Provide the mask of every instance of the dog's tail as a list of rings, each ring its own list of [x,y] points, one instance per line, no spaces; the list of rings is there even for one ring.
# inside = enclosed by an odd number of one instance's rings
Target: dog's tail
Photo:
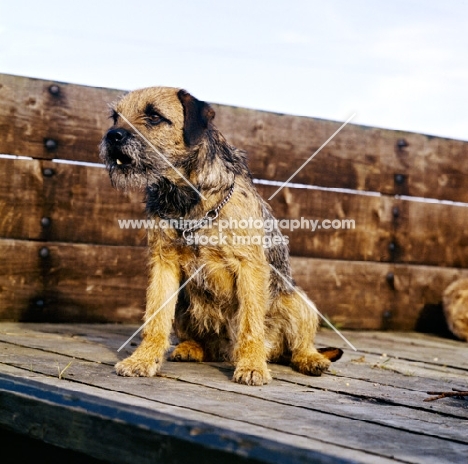
[[[324,347],[326,348],[317,348],[317,351],[320,353],[332,362],[334,362],[338,360],[342,357],[343,353],[343,350],[338,348],[328,347]]]

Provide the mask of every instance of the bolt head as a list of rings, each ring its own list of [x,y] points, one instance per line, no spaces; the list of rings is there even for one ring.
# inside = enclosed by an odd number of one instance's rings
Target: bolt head
[[[42,247],[39,251],[39,255],[41,258],[45,258],[49,257],[50,253],[49,249],[46,247]]]
[[[53,85],[49,86],[49,93],[54,96],[56,96],[60,95],[60,87],[58,85],[54,84],[51,84]]]
[[[54,173],[53,169],[49,168],[44,168],[43,171],[43,175],[46,177],[51,177],[55,174]]]
[[[394,180],[397,185],[403,185],[405,180],[405,176],[402,174],[396,174],[395,173]]]
[[[42,217],[41,220],[41,224],[43,227],[47,227],[50,226],[51,223],[51,219],[48,217]]]
[[[58,145],[56,141],[52,139],[46,139],[44,143],[45,147],[48,151],[52,151],[56,150]]]

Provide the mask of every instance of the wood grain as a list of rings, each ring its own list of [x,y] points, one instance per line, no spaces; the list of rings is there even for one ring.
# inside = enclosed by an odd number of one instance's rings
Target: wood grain
[[[270,365],[274,382],[261,388],[253,389],[230,382],[233,366],[228,363],[164,363],[160,376],[153,378],[123,378],[115,375],[113,365],[117,359],[128,354],[115,351],[126,336],[134,332],[136,326],[75,324],[6,324],[0,327],[0,423],[18,432],[98,457],[110,458],[114,462],[132,462],[136,457],[144,463],[162,456],[166,463],[177,456],[179,463],[188,461],[178,451],[186,441],[207,447],[206,453],[221,449],[232,453],[232,459],[239,455],[266,462],[322,462],[335,461],[368,463],[405,462],[420,463],[428,461],[447,463],[463,461],[468,448],[468,439],[461,426],[468,417],[459,400],[448,399],[430,404],[424,402],[427,389],[459,388],[466,379],[467,359],[463,343],[411,333],[406,334],[348,331],[343,334],[353,340],[359,351],[345,349],[343,357],[332,365],[328,373],[318,378],[301,375],[284,366]],[[320,331],[318,341],[337,346],[342,341],[331,331]],[[181,444],[171,453],[170,440],[179,439]],[[70,431],[63,420],[72,417]],[[189,447],[191,460],[196,450]],[[328,454],[327,460],[317,452]],[[63,434],[64,427],[72,433]]]
[[[296,220],[294,227],[303,227],[293,230],[283,227],[283,233],[288,236],[291,253],[298,256],[332,259],[420,264],[450,267],[468,267],[468,216],[466,207],[453,204],[436,204],[378,195],[359,195],[336,191],[299,189],[286,187],[270,202],[277,220]],[[106,170],[102,168],[58,163],[46,160],[22,160],[0,159],[0,237],[18,239],[128,246],[146,246],[146,229],[120,228],[118,220],[145,219],[143,192],[123,193],[112,188]],[[275,192],[275,187],[255,184],[261,195],[266,199]],[[322,228],[323,221],[351,221],[355,224],[344,222],[342,228]],[[54,173],[50,176],[42,174],[48,169]],[[317,228],[313,231],[310,221],[315,221]],[[391,251],[391,243],[396,248]]]
[[[439,307],[444,289],[453,281],[468,274],[468,270],[462,269],[380,263],[354,262],[293,257],[292,261],[293,275],[298,285],[305,289],[323,315],[332,321],[336,327],[354,329],[390,329],[397,330],[434,329],[433,325],[427,325],[427,311],[433,311],[428,317],[440,324],[434,330],[446,334],[446,326]]]
[[[373,191],[389,194],[400,194],[468,202],[468,166],[460,161],[468,155],[468,142],[405,132],[348,124],[291,181],[298,183]],[[98,162],[98,145],[103,135],[110,125],[108,118],[108,105],[126,92],[121,90],[89,87],[1,74],[0,79],[0,128],[4,135],[0,140],[0,152],[45,159],[58,158],[83,161]],[[216,124],[231,143],[248,151],[250,166],[255,177],[269,180],[284,181],[319,149],[324,142],[341,126],[341,122],[273,113],[213,104],[217,113]],[[44,144],[48,138],[57,142],[57,148],[48,150]],[[51,85],[58,86],[59,92],[56,96],[49,91]],[[403,176],[401,185],[394,180],[397,174]]]
[[[0,74],[0,129],[3,133],[0,144],[0,153],[29,156],[42,159],[58,158],[98,163],[98,146],[103,134],[110,126],[108,105],[123,95],[125,91],[76,85],[60,82]],[[46,149],[46,140],[56,141],[56,149]],[[55,86],[59,89],[58,94],[51,94],[50,87]]]
[[[146,234],[144,229],[120,229],[118,219],[145,219],[143,192],[134,192],[124,193],[112,188],[106,170],[102,168],[58,163],[45,160],[22,160],[0,159],[0,237],[20,239],[118,245],[146,246]],[[51,171],[53,175],[44,175],[45,170]]]
[[[140,322],[144,309],[147,280],[146,263],[146,249],[142,247],[111,246],[23,241],[15,240],[0,240],[0,256],[5,257],[0,263],[0,320],[92,322]],[[292,257],[293,277],[316,304],[320,312],[340,328],[413,330],[421,321],[430,305],[440,305],[443,290],[455,279],[468,276],[468,270],[462,269],[382,263],[332,260]],[[394,276],[389,280],[389,273]]]
[[[39,321],[87,321],[91,322],[118,321],[140,321],[144,310],[146,281],[146,249],[142,247],[118,247],[11,240],[0,240],[0,287],[0,316],[2,320]]]

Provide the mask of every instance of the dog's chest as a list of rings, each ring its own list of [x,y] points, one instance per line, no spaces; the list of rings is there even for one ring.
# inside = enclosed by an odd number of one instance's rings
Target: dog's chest
[[[203,298],[217,304],[232,302],[235,298],[235,273],[232,266],[231,260],[224,255],[220,250],[213,250],[201,248],[195,250],[189,249],[180,255],[180,264],[183,276],[183,280],[188,281],[187,290],[192,293],[194,297]]]

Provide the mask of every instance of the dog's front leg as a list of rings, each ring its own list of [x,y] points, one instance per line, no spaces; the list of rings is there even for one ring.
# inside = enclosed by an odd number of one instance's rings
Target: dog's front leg
[[[244,261],[239,266],[237,277],[237,295],[239,303],[239,308],[236,343],[234,349],[234,360],[236,367],[233,378],[234,382],[250,385],[262,385],[270,382],[271,378],[266,361],[265,330],[264,326],[266,310],[268,302],[268,284],[269,280],[268,267]]]
[[[169,338],[172,326],[177,298],[176,294],[180,283],[180,270],[176,261],[164,260],[153,256],[151,262],[149,283],[147,291],[147,296],[145,318],[145,323],[142,342],[131,356],[116,364],[115,368],[118,375],[126,376],[139,376],[146,377],[155,376],[159,371],[164,359],[165,352],[169,347]]]

